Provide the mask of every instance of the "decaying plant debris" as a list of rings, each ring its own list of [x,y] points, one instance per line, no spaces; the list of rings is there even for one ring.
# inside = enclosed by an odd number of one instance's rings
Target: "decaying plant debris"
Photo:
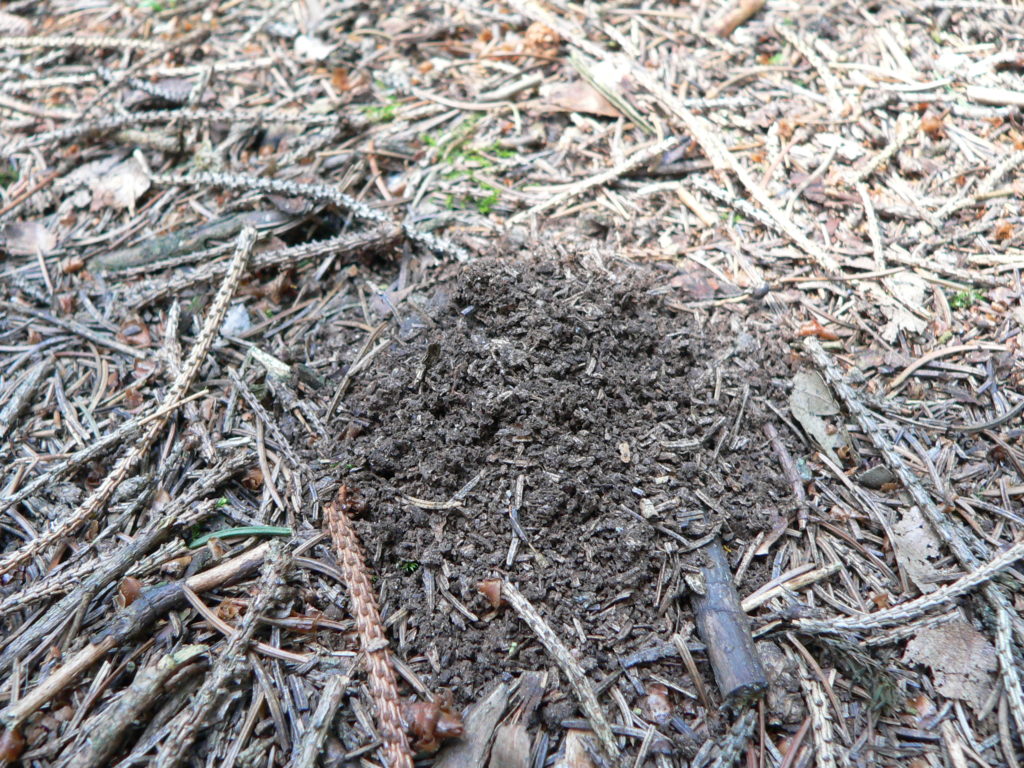
[[[0,444],[5,475],[0,505],[0,762],[39,766],[432,764],[437,766],[780,765],[1020,765],[1024,757],[1020,559],[1024,554],[1022,195],[1024,67],[1014,34],[1024,16],[1018,5],[940,0],[894,4],[429,2],[399,3],[151,0],[108,4],[14,0],[0,9],[0,336]]]

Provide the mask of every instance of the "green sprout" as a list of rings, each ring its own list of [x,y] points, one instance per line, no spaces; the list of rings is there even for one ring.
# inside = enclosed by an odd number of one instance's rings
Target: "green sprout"
[[[381,105],[367,105],[362,108],[363,113],[369,121],[374,124],[379,124],[391,122],[395,119],[398,104],[396,100],[393,100],[387,104]]]
[[[958,292],[949,299],[950,306],[955,309],[961,309],[968,308],[983,300],[984,294],[980,291],[972,289]]]
[[[399,565],[399,569],[406,574],[412,574],[419,570],[421,566],[420,562],[413,560],[404,560]]]
[[[6,188],[19,179],[19,173],[14,167],[0,167],[0,187]]]

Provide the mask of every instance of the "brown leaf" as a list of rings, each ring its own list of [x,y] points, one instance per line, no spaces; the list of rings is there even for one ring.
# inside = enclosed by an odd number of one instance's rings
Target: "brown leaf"
[[[540,88],[540,95],[543,103],[557,111],[578,112],[616,118],[623,115],[598,91],[583,80],[567,83],[553,84]]]
[[[519,722],[502,725],[496,730],[489,763],[489,768],[528,768],[530,761],[530,740],[526,728]]]
[[[128,209],[133,216],[135,203],[150,188],[150,180],[138,162],[133,158],[129,158],[95,180],[91,185],[93,197],[90,210],[95,211],[105,208],[112,208],[116,210]]]
[[[34,256],[38,253],[45,255],[51,252],[56,246],[56,238],[44,225],[37,221],[29,221],[27,222],[13,222],[8,224],[3,228],[1,244],[11,255],[28,256]]]
[[[444,741],[462,736],[464,731],[463,721],[460,715],[454,708],[454,700],[450,691],[442,691],[431,701],[406,702],[403,707],[403,717],[408,725],[407,730],[413,738],[412,748],[418,752],[432,754],[437,751]]]
[[[995,672],[997,668],[997,658],[995,649],[988,639],[965,621],[957,619],[938,626],[924,628],[908,644],[902,660],[906,663],[930,667],[936,691],[947,697],[966,701],[976,712],[983,707],[995,683]]]

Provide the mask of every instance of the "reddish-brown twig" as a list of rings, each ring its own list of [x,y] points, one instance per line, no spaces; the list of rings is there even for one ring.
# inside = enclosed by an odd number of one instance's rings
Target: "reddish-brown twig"
[[[412,755],[404,729],[395,676],[388,649],[388,643],[358,537],[348,515],[358,507],[349,488],[342,484],[334,501],[325,504],[325,517],[336,548],[341,568],[346,584],[363,651],[366,653],[370,688],[378,710],[378,724],[385,757],[389,768],[413,768]]]

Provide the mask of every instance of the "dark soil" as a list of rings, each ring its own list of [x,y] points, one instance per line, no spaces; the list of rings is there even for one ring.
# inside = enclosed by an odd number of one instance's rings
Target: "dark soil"
[[[405,340],[395,342],[356,377],[336,425],[338,463],[352,468],[346,479],[367,503],[358,529],[377,575],[385,616],[407,609],[401,651],[431,687],[450,687],[462,702],[475,700],[498,679],[554,665],[510,609],[492,610],[475,585],[487,577],[506,578],[519,586],[596,680],[620,667],[615,657],[666,639],[690,616],[681,575],[695,562],[685,545],[719,524],[732,555],[789,508],[790,494],[761,427],[775,418],[764,402],[786,400],[788,349],[771,328],[770,314],[756,302],[676,314],[665,307],[667,272],[616,263],[614,274],[561,259],[482,260],[463,270],[422,303],[434,317],[400,306],[416,319],[403,325]],[[754,565],[739,592],[744,595],[766,579],[764,566]],[[423,509],[409,499],[459,502],[456,509]],[[701,439],[700,449],[670,447],[672,442]],[[442,592],[448,590],[475,619],[458,610]],[[548,718],[572,715],[572,706],[546,712]],[[681,682],[686,671],[673,661],[670,675]]]

